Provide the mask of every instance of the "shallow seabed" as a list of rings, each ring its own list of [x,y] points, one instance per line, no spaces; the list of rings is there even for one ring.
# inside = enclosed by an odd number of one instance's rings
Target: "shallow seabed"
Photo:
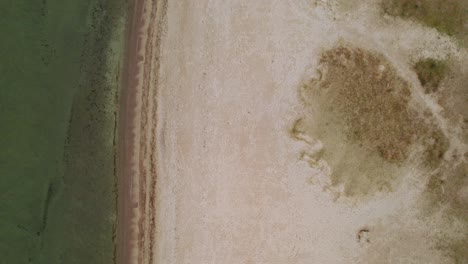
[[[0,2],[0,32],[2,36],[0,43],[0,120],[1,124],[0,153],[0,245],[1,263],[113,263],[115,254],[114,237],[116,205],[115,148],[118,91],[120,64],[127,5],[124,0],[111,1],[103,0],[45,0],[41,1],[8,0]]]

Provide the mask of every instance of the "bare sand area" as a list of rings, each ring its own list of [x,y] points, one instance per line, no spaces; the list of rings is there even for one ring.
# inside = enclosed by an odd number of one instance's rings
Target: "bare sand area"
[[[125,110],[121,156],[124,190],[120,197],[120,263],[264,264],[277,263],[463,263],[466,259],[467,231],[466,210],[468,201],[466,171],[467,146],[466,119],[467,49],[453,38],[425,25],[383,13],[378,1],[295,1],[263,0],[137,1],[128,48],[127,87],[124,103]],[[443,63],[435,80],[422,70],[439,69]]]

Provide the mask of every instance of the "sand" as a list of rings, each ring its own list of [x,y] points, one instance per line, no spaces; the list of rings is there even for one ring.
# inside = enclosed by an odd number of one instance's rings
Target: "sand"
[[[340,1],[237,1],[137,1],[129,40],[125,104],[124,129],[121,133],[122,189],[120,204],[120,263],[403,263],[455,263],[455,258],[464,258],[456,249],[464,238],[456,235],[466,229],[465,222],[456,223],[432,212],[444,213],[432,202],[429,213],[423,206],[428,191],[426,183],[435,170],[419,165],[417,145],[413,145],[405,163],[399,167],[400,181],[389,191],[372,193],[362,199],[356,200],[330,181],[332,170],[326,161],[312,156],[320,146],[320,137],[292,137],[290,133],[296,121],[304,115],[317,115],[314,109],[310,110],[299,99],[299,87],[312,78],[319,78],[317,71],[322,53],[341,45],[350,45],[380,55],[411,88],[411,105],[425,110],[431,125],[441,130],[451,143],[440,169],[464,163],[464,157],[448,158],[449,154],[466,152],[467,146],[457,133],[460,123],[450,123],[442,111],[437,97],[425,94],[411,65],[416,60],[428,57],[440,58],[466,58],[466,51],[451,38],[422,25],[382,16],[378,9],[377,1],[347,5]],[[459,189],[455,199],[463,199],[466,189]],[[446,203],[455,208],[454,199]]]
[[[154,244],[152,236],[148,238],[147,234],[154,232],[154,225],[149,227],[147,223],[155,213],[154,206],[147,207],[148,201],[154,201],[154,191],[147,192],[147,181],[156,181],[156,176],[154,172],[149,175],[145,174],[146,164],[141,160],[139,150],[145,148],[147,142],[145,133],[156,119],[151,114],[151,108],[147,105],[148,93],[151,89],[148,84],[149,74],[154,70],[152,65],[153,57],[151,57],[153,48],[157,50],[152,41],[151,37],[156,28],[151,24],[157,20],[155,12],[164,1],[153,3],[149,1],[136,0],[132,8],[133,12],[129,19],[127,47],[123,81],[124,87],[121,98],[120,132],[119,139],[119,173],[119,206],[118,221],[119,225],[118,240],[118,263],[151,263],[147,248]],[[147,154],[146,150],[143,154]]]

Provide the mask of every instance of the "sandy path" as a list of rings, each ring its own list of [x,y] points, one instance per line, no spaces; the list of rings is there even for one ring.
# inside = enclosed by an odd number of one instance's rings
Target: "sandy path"
[[[124,194],[122,221],[134,231],[120,235],[127,241],[135,241],[122,247],[123,259],[138,263],[343,263],[396,263],[402,255],[408,263],[451,263],[439,252],[435,251],[425,234],[434,227],[420,224],[415,215],[396,216],[405,208],[408,213],[419,192],[412,180],[414,171],[408,171],[407,183],[397,190],[358,205],[336,199],[336,192],[323,191],[328,179],[323,171],[312,168],[300,156],[310,146],[291,138],[289,132],[302,110],[297,94],[298,87],[305,78],[311,76],[323,49],[332,47],[342,41],[384,54],[399,70],[401,75],[417,87],[417,79],[404,64],[422,48],[428,54],[443,56],[454,54],[456,49],[450,41],[421,27],[383,23],[371,7],[354,6],[352,15],[344,15],[340,9],[324,1],[270,1],[208,1],[136,1],[142,8],[140,30],[131,34],[129,77],[138,72],[138,78],[127,80],[135,93],[135,99],[127,94],[127,107],[136,109],[125,120],[135,126],[132,133],[126,135],[124,159],[126,175],[133,175],[127,182],[129,192]],[[369,226],[391,218],[391,225],[375,232],[381,236],[372,244],[360,243]],[[431,108],[434,101],[417,92],[416,101],[425,101]],[[394,232],[401,229],[410,230],[414,233]],[[399,243],[399,235],[409,239]],[[381,256],[385,256],[384,261],[378,262]]]

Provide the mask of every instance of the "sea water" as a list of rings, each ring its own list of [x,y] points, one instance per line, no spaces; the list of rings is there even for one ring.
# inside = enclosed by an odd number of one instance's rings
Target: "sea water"
[[[120,65],[127,4],[122,0],[1,0],[0,6],[0,263],[113,263],[115,259],[116,199],[116,136]]]

